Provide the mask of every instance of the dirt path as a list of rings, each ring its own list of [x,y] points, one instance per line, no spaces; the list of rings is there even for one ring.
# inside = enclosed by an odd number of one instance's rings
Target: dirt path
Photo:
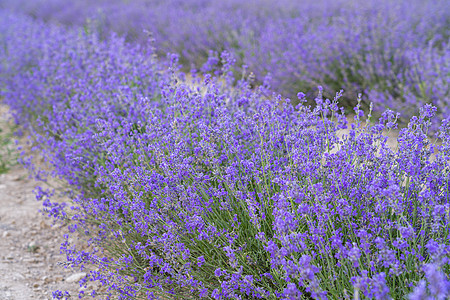
[[[68,290],[75,300],[80,289],[78,281],[84,276],[79,271],[64,268],[60,263],[66,261],[65,256],[59,253],[63,235],[68,229],[57,225],[51,227],[51,220],[39,212],[43,204],[34,199],[33,189],[40,183],[28,178],[28,172],[20,165],[15,165],[6,173],[0,175],[0,300],[52,299],[52,292],[56,290]],[[5,107],[0,108],[0,128],[7,130],[7,120],[5,114]]]

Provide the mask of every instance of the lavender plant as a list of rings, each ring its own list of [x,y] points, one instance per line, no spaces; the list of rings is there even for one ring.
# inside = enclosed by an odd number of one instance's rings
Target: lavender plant
[[[354,110],[355,120],[349,125],[343,108],[339,108],[340,92],[331,100],[324,97],[321,86],[313,106],[305,106],[306,94],[298,93],[299,105],[294,107],[291,100],[275,95],[268,97],[268,86],[251,89],[251,78],[233,79],[234,57],[225,51],[216,59],[210,59],[204,69],[220,66],[204,76],[192,75],[188,81],[179,71],[177,55],[169,55],[165,64],[153,59],[152,54],[113,36],[104,40],[77,30],[62,28],[3,12],[0,24],[3,48],[0,53],[2,98],[15,112],[16,120],[32,133],[36,145],[54,168],[53,175],[66,180],[70,188],[73,202],[70,209],[51,201],[52,191],[41,189],[36,192],[50,215],[71,221],[71,232],[83,232],[89,239],[91,250],[77,249],[66,240],[62,246],[71,265],[77,267],[96,266],[80,284],[97,281],[107,287],[106,299],[117,295],[120,299],[150,298],[269,299],[420,299],[424,297],[443,299],[449,296],[450,148],[450,118],[440,122],[436,141],[430,141],[428,134],[436,114],[436,107],[426,105],[400,130],[397,150],[388,147],[386,131],[396,128],[398,115],[388,109],[377,119],[361,110],[361,97]],[[54,298],[66,297],[63,291],[55,291]]]
[[[298,1],[285,0],[281,1],[206,1],[202,0],[178,1],[97,1],[83,0],[73,1],[70,5],[60,0],[20,1],[3,0],[2,4],[6,8],[25,12],[37,18],[92,28],[100,35],[108,37],[113,30],[129,40],[146,43],[148,38],[144,30],[152,32],[158,48],[163,55],[168,51],[180,54],[182,63],[189,69],[193,63],[197,68],[207,60],[210,49],[219,53],[226,50],[235,54],[239,65],[247,65],[261,83],[269,72],[272,78],[272,88],[294,100],[298,90],[304,91],[313,100],[316,87],[320,85],[324,87],[324,93],[330,97],[336,91],[344,88],[346,92],[340,102],[349,109],[359,93],[363,93],[363,101],[368,109],[369,102],[374,102],[374,110],[379,114],[387,108],[401,112],[404,123],[426,102],[438,107],[437,116],[441,120],[450,114],[448,81],[449,67],[449,16],[446,1],[310,1],[303,1],[300,6]]]

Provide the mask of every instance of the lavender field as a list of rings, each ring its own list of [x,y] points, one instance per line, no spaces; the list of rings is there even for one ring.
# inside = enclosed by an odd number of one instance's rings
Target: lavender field
[[[126,1],[0,0],[0,99],[9,106],[19,129],[29,135],[34,149],[50,166],[42,171],[25,151],[19,160],[38,181],[53,177],[64,180],[64,195],[72,200],[65,204],[57,200],[60,189],[38,188],[37,196],[49,217],[68,224],[73,235],[82,233],[90,247],[81,250],[71,243],[71,235],[64,236],[61,250],[67,255],[67,265],[88,272],[81,285],[97,282],[105,287],[99,293],[72,295],[58,289],[52,296],[57,299],[94,296],[101,299],[448,299],[450,295],[450,12],[447,1],[332,1],[252,0]],[[392,131],[398,137],[394,148],[387,138]]]

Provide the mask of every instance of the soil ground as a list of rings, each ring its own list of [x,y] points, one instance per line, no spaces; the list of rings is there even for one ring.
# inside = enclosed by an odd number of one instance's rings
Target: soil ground
[[[56,290],[69,291],[73,299],[77,298],[80,287],[78,281],[83,275],[78,270],[66,269],[61,263],[66,261],[65,255],[60,254],[60,245],[63,240],[63,235],[68,232],[66,227],[57,224],[52,226],[52,219],[41,214],[42,203],[37,201],[33,192],[34,187],[43,184],[28,178],[28,173],[23,166],[16,164],[5,173],[0,175],[0,300],[52,299],[52,292]],[[8,130],[8,121],[7,110],[3,105],[0,109],[0,127],[4,132]]]

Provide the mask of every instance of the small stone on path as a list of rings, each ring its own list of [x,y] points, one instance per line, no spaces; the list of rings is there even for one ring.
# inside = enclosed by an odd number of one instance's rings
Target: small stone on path
[[[70,283],[71,282],[77,282],[86,277],[87,274],[85,273],[78,273],[74,274],[68,277],[65,281]]]

